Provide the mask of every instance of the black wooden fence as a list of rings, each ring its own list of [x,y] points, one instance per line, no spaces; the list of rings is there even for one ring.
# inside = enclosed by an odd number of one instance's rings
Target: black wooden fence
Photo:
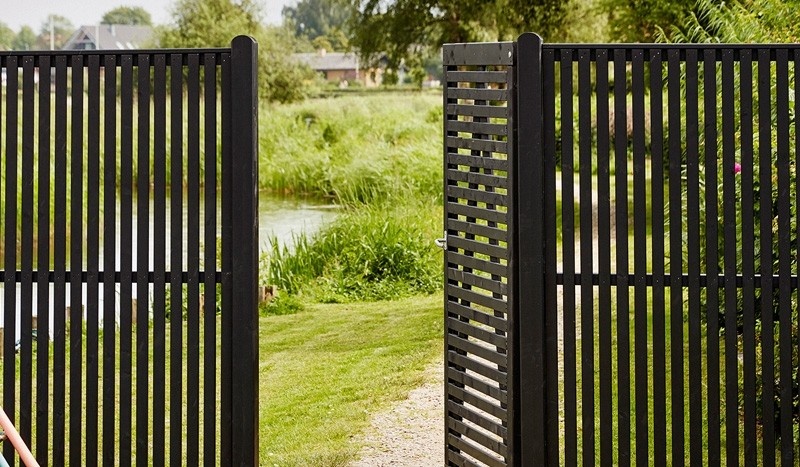
[[[446,462],[450,465],[679,465],[797,465],[800,451],[800,300],[798,296],[800,205],[800,128],[796,96],[800,95],[800,45],[645,44],[587,45],[543,44],[537,35],[525,34],[516,43],[456,44],[444,46],[445,83],[446,299]]]
[[[1,52],[0,61],[3,79],[0,101],[2,188],[2,354],[2,404],[42,465],[134,464],[139,465],[256,465],[258,404],[256,283],[257,275],[257,46],[250,37],[237,37],[228,49],[49,52]],[[13,451],[7,444],[3,454],[10,459]]]

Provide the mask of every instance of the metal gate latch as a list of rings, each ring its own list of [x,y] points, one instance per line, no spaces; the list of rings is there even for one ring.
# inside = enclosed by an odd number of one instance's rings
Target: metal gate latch
[[[443,238],[439,238],[434,240],[435,245],[443,250],[447,250],[447,233],[446,230],[443,234]]]

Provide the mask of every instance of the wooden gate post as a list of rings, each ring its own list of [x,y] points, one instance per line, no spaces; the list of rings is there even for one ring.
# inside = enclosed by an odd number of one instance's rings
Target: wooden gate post
[[[227,433],[223,433],[222,453],[223,465],[258,466],[258,321],[257,298],[258,258],[258,130],[257,42],[249,36],[238,36],[232,40],[227,121],[228,136],[223,135],[223,146],[228,141],[230,149],[222,155],[228,159],[223,164],[223,224],[228,223],[223,229],[223,271],[230,274],[228,287],[223,296],[229,306],[223,310],[223,369],[227,365],[230,370],[223,375],[223,412],[230,411],[229,419],[223,415],[223,429],[230,428],[230,438],[226,440]]]
[[[547,402],[548,392],[546,375],[545,264],[544,206],[543,95],[541,62],[542,40],[537,34],[527,33],[519,37],[516,50],[516,144],[513,155],[516,170],[515,187],[515,207],[516,275],[512,290],[516,297],[515,324],[519,351],[516,364],[520,365],[517,380],[520,404],[516,422],[519,427],[519,452],[517,465],[548,465],[548,424]]]

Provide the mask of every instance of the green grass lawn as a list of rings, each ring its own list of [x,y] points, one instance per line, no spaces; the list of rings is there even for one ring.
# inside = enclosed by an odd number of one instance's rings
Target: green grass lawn
[[[405,397],[409,391],[423,382],[422,370],[442,355],[442,297],[438,295],[418,296],[399,301],[344,304],[316,304],[295,315],[262,317],[260,323],[260,464],[266,466],[320,465],[327,466],[344,465],[356,455],[360,446],[351,440],[369,427],[370,415]]]
[[[371,414],[405,398],[410,390],[422,383],[424,367],[442,357],[442,297],[438,295],[416,296],[404,300],[347,304],[315,304],[296,314],[280,316],[261,316],[260,321],[260,465],[294,466],[299,465],[343,465],[354,459],[360,447],[354,440],[369,426]],[[170,408],[170,332],[167,326],[167,369],[166,405]],[[102,432],[102,342],[100,352],[100,400],[96,412]],[[133,353],[133,426],[135,440],[136,357]],[[115,406],[119,406],[119,356],[117,352]],[[152,411],[152,346],[150,352],[150,387],[149,402]],[[85,405],[86,375],[84,367],[82,388],[83,410],[91,410]],[[181,400],[184,426],[187,409],[185,390]],[[183,353],[184,391],[186,387],[186,350]],[[167,409],[166,435],[169,439],[169,409]],[[95,443],[98,452],[102,451],[102,438]],[[184,436],[182,453],[186,457],[186,440]],[[217,372],[221,369],[217,345]],[[169,459],[170,445],[166,439],[166,454]],[[67,431],[69,431],[69,407],[67,403]],[[86,445],[82,442],[82,458],[86,453]],[[203,409],[201,401],[201,447]],[[201,366],[201,396],[204,373]],[[26,440],[35,451],[34,440]],[[16,370],[19,378],[19,353]],[[68,344],[66,362],[70,361]],[[151,327],[150,344],[154,341]],[[70,391],[67,377],[67,396]],[[84,359],[86,354],[84,334]],[[52,398],[52,375],[50,381]]]

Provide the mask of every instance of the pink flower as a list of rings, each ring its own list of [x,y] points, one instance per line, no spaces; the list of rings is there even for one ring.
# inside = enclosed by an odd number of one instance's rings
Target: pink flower
[[[737,174],[741,173],[742,169],[742,165],[737,162],[735,163],[734,164],[734,173]]]

